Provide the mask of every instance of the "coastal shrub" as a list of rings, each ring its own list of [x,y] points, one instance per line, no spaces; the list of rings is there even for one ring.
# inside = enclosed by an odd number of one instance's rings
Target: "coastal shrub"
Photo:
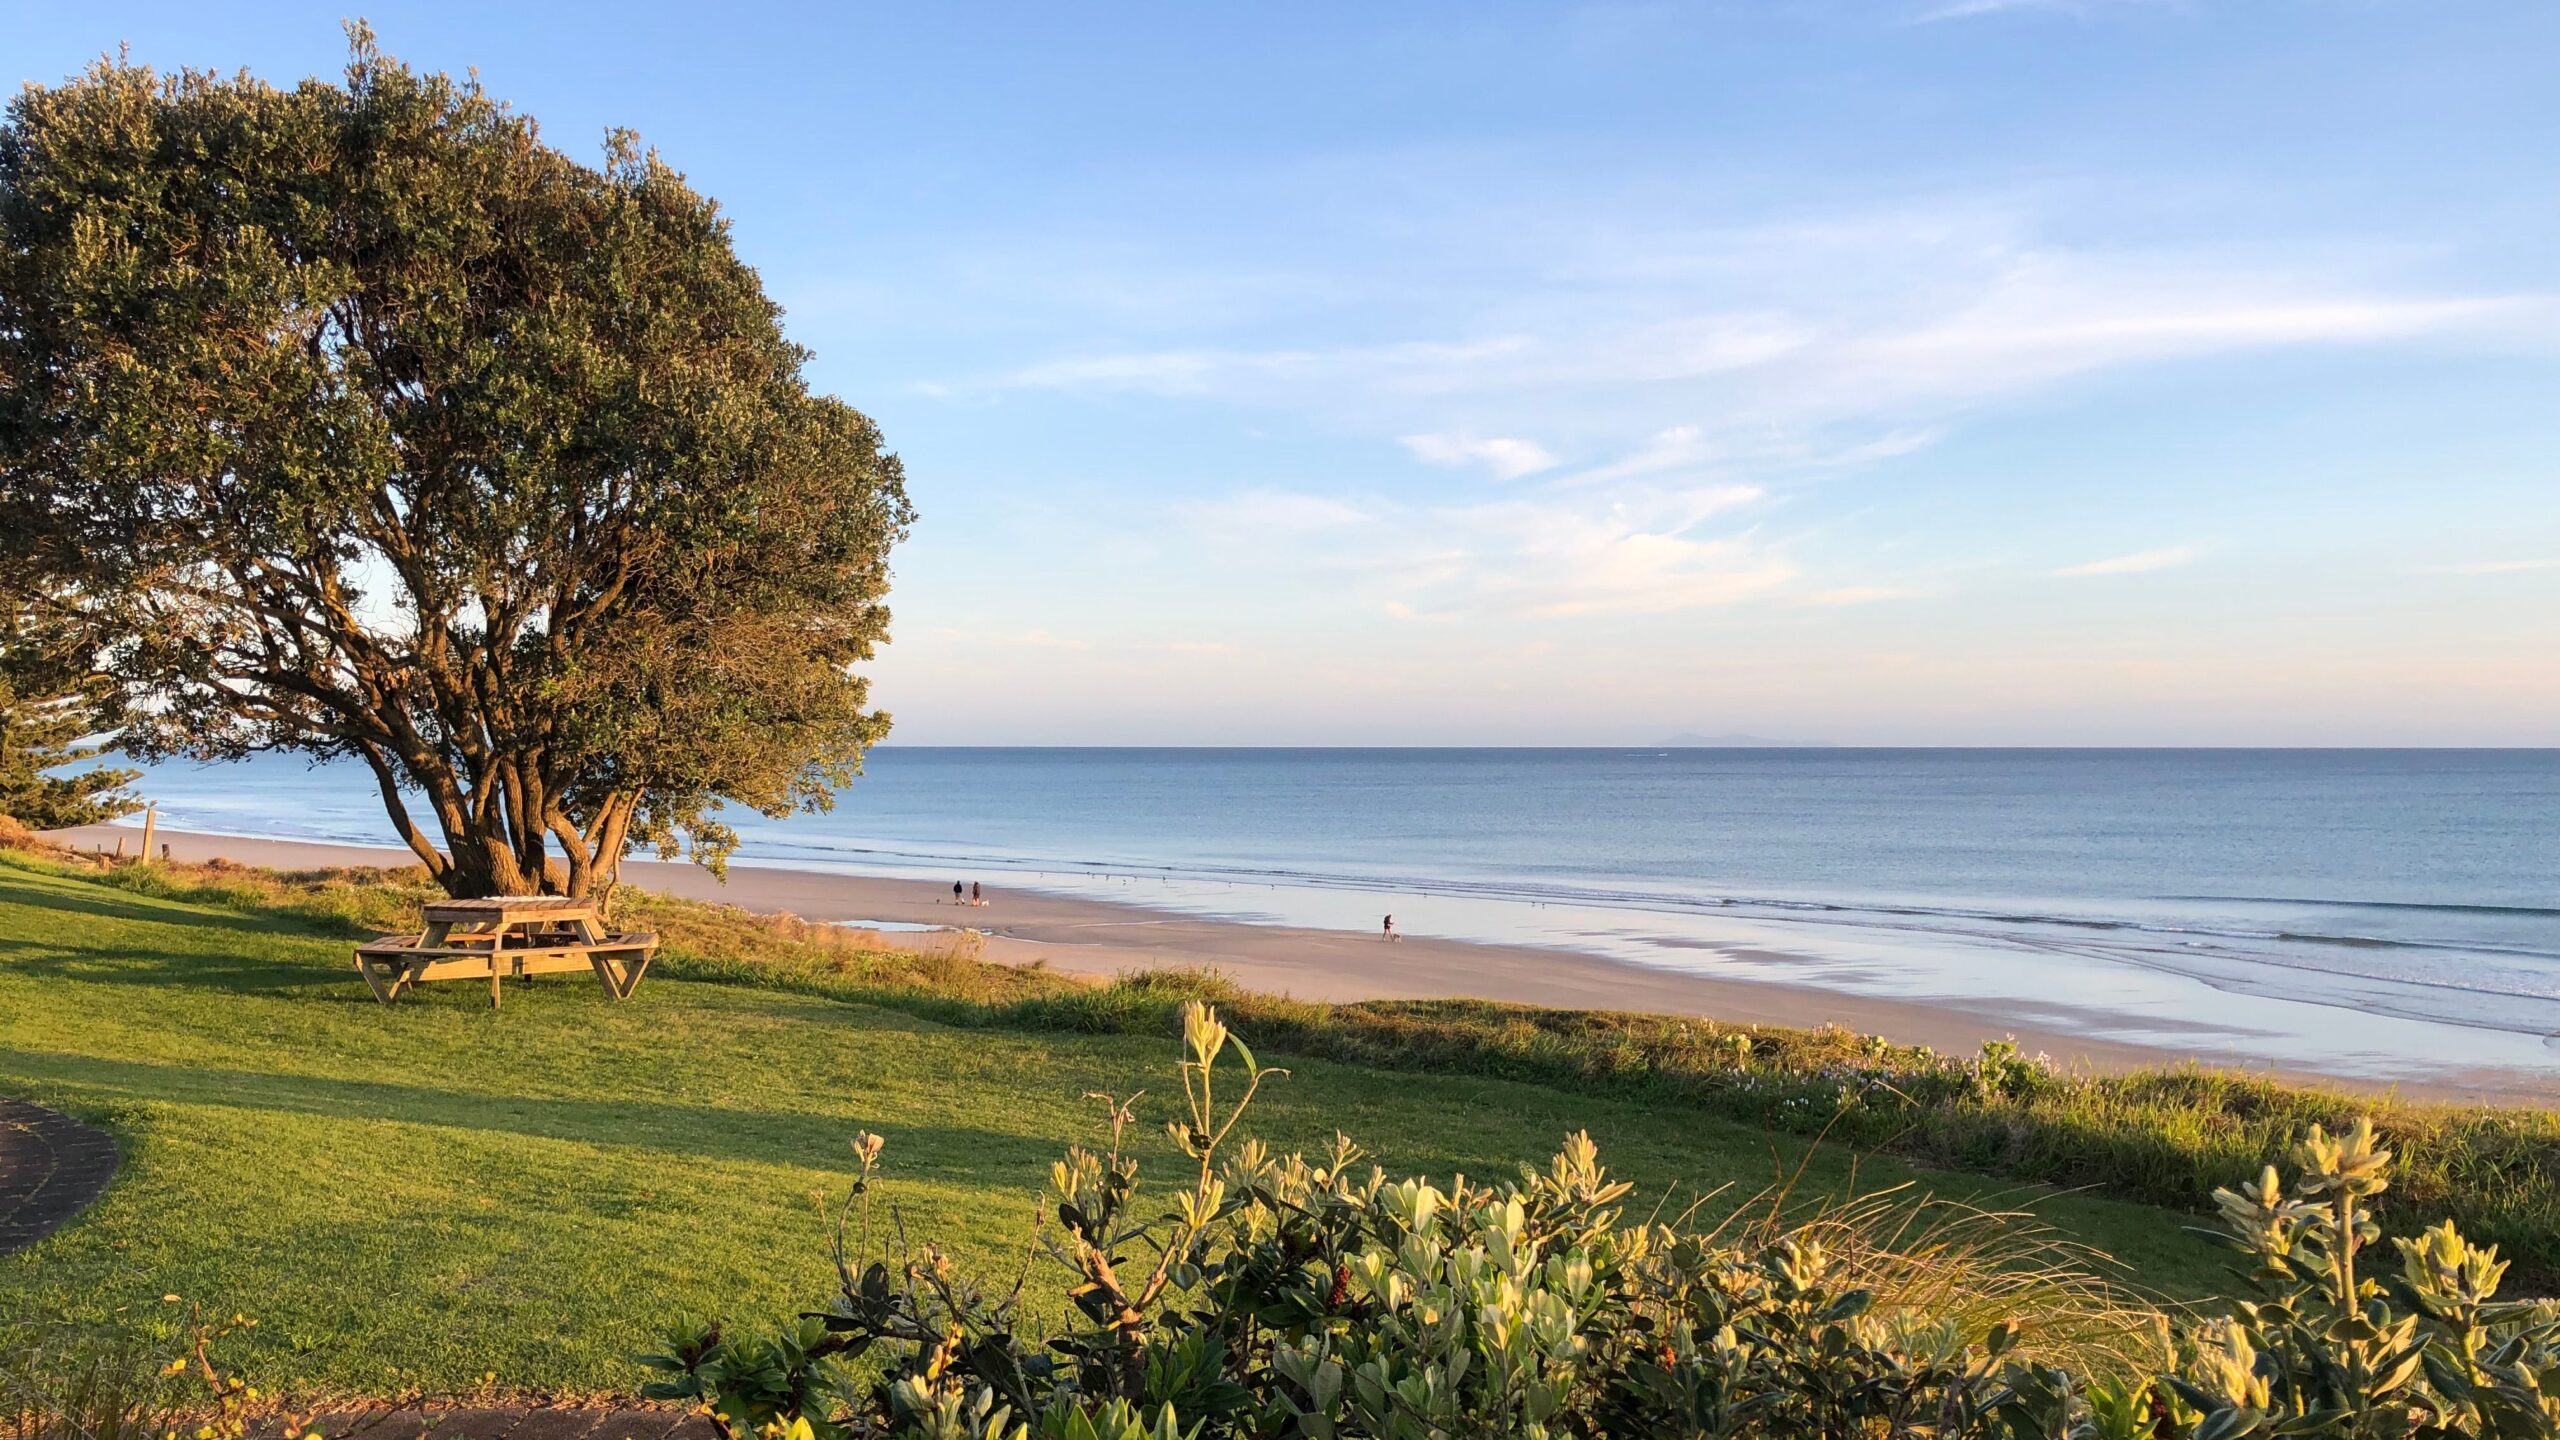
[[[1661,1103],[1680,1103],[1745,1123],[1895,1154],[1924,1164],[2087,1189],[2170,1208],[2192,1209],[2215,1188],[2239,1184],[2315,1124],[2335,1131],[2368,1114],[2405,1139],[2412,1157],[2375,1208],[2385,1222],[2412,1228],[2443,1216],[2512,1257],[2522,1282],[2547,1290],[2560,1283],[2560,1114],[2545,1110],[2431,1104],[2362,1097],[2188,1065],[2118,1074],[2068,1073],[2001,1040],[1966,1058],[1833,1028],[1725,1027],[1710,1019],[1535,1007],[1456,999],[1327,1004],[1234,993],[1220,1003],[1274,1052],[1389,1069],[1476,1074]],[[1128,1015],[1132,1032],[1171,1033],[1179,1004],[1161,972],[1114,985],[1145,1005],[1096,1004],[1096,1012]],[[996,1023],[1049,1026],[1056,1001],[1041,996],[1000,1009]]]
[[[1135,1104],[1106,1096],[1106,1142],[1070,1149],[1051,1169],[1034,1251],[1068,1270],[1070,1311],[1050,1330],[1025,1312],[1023,1280],[987,1282],[876,1212],[882,1139],[857,1137],[859,1172],[836,1227],[837,1294],[770,1336],[688,1325],[651,1358],[650,1397],[697,1403],[728,1436],[942,1440],[1213,1440],[1217,1437],[1895,1436],[2205,1440],[2244,1436],[2560,1436],[2560,1317],[2496,1298],[2505,1264],[2447,1223],[2393,1242],[2397,1265],[2372,1263],[2381,1234],[2370,1203],[2388,1188],[2392,1159],[2366,1121],[2337,1137],[2315,1127],[2294,1151],[2295,1179],[2266,1166],[2257,1181],[2214,1195],[2228,1241],[2252,1260],[2259,1299],[2175,1331],[2157,1314],[2130,1325],[2101,1287],[2009,1258],[1945,1249],[1900,1253],[1848,1218],[1710,1232],[1628,1217],[1629,1186],[1610,1178],[1587,1135],[1571,1135],[1551,1162],[1503,1182],[1392,1180],[1343,1137],[1323,1154],[1276,1156],[1238,1132],[1257,1092],[1275,1077],[1207,1004],[1184,1005],[1179,1110],[1167,1127],[1190,1170],[1170,1187],[1147,1188],[1128,1144]]]
[[[2164,1207],[2195,1210],[2213,1189],[2238,1185],[2315,1124],[2335,1132],[2365,1114],[2402,1139],[2407,1160],[2374,1209],[2383,1222],[2411,1230],[2442,1216],[2511,1259],[2517,1283],[2547,1292],[2560,1287],[2560,1112],[2359,1097],[2190,1065],[2115,1074],[2067,1073],[2000,1040],[1970,1058],[1827,1028],[1726,1027],[1709,1018],[1534,1007],[1464,999],[1324,1003],[1245,993],[1218,974],[1194,970],[1135,971],[1107,984],[979,959],[870,949],[838,928],[623,888],[617,912],[662,934],[662,974],[802,991],[893,1007],[947,1024],[1114,1034],[1174,1034],[1184,1001],[1209,999],[1263,1039],[1266,1051],[1392,1070],[1471,1074],[1670,1105],[1954,1169],[2081,1188]],[[420,869],[272,872],[245,867],[127,864],[90,878],[172,898],[298,918],[339,935],[408,928],[431,888]]]
[[[62,1324],[31,1320],[0,1322],[0,1440],[161,1440],[174,1404],[157,1355],[130,1334],[105,1335]]]
[[[246,1315],[211,1321],[191,1306],[170,1343],[168,1325],[98,1327],[35,1317],[0,1321],[0,1440],[244,1440],[253,1430],[285,1440],[323,1440],[306,1416],[280,1411],[276,1400],[218,1361],[215,1352],[226,1339],[257,1324]],[[183,1305],[180,1296],[168,1295],[163,1305]]]

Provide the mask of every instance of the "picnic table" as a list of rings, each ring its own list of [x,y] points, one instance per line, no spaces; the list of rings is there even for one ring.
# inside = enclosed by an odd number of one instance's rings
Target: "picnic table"
[[[380,937],[355,949],[355,966],[381,1003],[390,1004],[409,987],[426,981],[487,976],[492,1008],[500,1004],[502,978],[590,969],[613,1000],[629,998],[645,972],[659,942],[653,932],[610,933],[598,904],[567,897],[497,897],[433,902],[422,906],[423,932]]]

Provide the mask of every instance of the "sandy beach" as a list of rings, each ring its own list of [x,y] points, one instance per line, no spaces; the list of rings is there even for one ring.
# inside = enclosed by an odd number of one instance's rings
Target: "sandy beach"
[[[955,905],[944,884],[737,864],[724,881],[692,864],[634,860],[624,865],[627,882],[665,893],[831,922],[884,922],[979,930],[990,960],[1100,977],[1146,968],[1213,967],[1251,990],[1323,1001],[1465,997],[1556,1007],[1617,1009],[1710,1016],[1723,1023],[1810,1027],[1829,1023],[1960,1054],[2005,1034],[2067,1066],[2118,1070],[2190,1060],[2362,1092],[2386,1089],[2429,1099],[2549,1104],[2553,1089],[2547,1076],[2497,1067],[2440,1074],[2387,1087],[2356,1076],[2332,1076],[2268,1066],[2200,1024],[2192,1049],[2125,1043],[2084,1034],[2107,1019],[2024,998],[2009,1006],[1943,1005],[1851,994],[1812,986],[1688,974],[1558,949],[1478,943],[1411,935],[1391,944],[1372,933],[1253,924],[1019,889],[993,890],[984,906]],[[283,868],[407,863],[404,849],[163,831],[173,857]],[[83,850],[139,845],[131,827],[99,825],[54,836]]]

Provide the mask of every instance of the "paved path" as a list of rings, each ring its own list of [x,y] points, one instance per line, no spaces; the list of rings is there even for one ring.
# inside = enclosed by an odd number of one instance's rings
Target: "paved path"
[[[111,1135],[54,1111],[19,1100],[0,1098],[0,1256],[24,1249],[73,1218],[104,1191],[116,1171],[119,1157]]]
[[[706,1416],[674,1410],[575,1408],[481,1408],[401,1406],[396,1408],[326,1411],[313,1417],[310,1424],[330,1440],[714,1440],[716,1433]],[[262,1434],[279,1433],[272,1426]]]

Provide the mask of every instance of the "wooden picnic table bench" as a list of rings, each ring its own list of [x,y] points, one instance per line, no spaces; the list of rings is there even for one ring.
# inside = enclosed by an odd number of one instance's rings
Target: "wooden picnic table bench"
[[[658,946],[654,932],[611,933],[594,902],[564,897],[497,897],[435,902],[422,906],[423,932],[380,937],[355,949],[355,967],[379,1000],[388,1005],[412,985],[431,980],[487,976],[492,1008],[500,1004],[502,978],[591,969],[610,997],[624,1000],[635,990]]]

